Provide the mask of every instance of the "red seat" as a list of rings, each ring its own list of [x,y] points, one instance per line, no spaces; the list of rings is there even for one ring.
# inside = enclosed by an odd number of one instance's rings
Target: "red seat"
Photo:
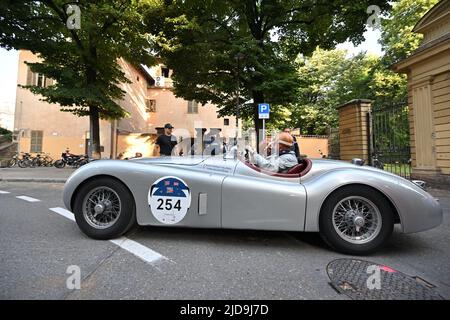
[[[302,162],[303,163],[298,164],[287,171],[287,174],[297,174],[301,173],[306,166],[306,163]]]
[[[265,174],[274,176],[278,177],[291,178],[296,178],[301,177],[307,174],[311,169],[312,165],[312,161],[309,159],[303,159],[301,163],[293,167],[286,173],[275,173],[265,170],[262,169],[248,162],[245,162],[246,165],[254,170]]]

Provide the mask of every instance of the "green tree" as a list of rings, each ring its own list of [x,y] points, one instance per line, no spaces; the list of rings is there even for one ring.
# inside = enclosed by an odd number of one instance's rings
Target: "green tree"
[[[4,128],[0,127],[0,138],[2,138],[6,141],[11,141],[12,139],[12,132]]]
[[[348,58],[346,50],[325,50],[317,48],[310,57],[302,57],[298,58],[300,79],[297,99],[291,106],[290,110],[292,114],[287,125],[300,128],[303,134],[328,134],[328,128],[337,126],[337,114],[336,107],[353,99],[375,99],[375,92],[367,89],[372,85],[375,72],[380,63],[379,58],[362,53]]]
[[[309,54],[319,45],[325,48],[332,48],[338,43],[349,39],[357,43],[361,41],[368,16],[366,12],[368,5],[377,4],[383,9],[390,7],[385,0],[360,1],[349,2],[344,0],[325,1],[301,0],[232,0],[227,1],[211,0],[200,0],[180,1],[168,1],[158,14],[150,14],[146,20],[150,32],[165,63],[174,71],[173,76],[176,95],[189,100],[196,100],[202,103],[211,102],[219,106],[221,115],[238,115],[242,118],[253,118],[256,131],[262,127],[257,115],[257,104],[263,102],[271,103],[276,116],[281,106],[288,105],[296,100],[299,77],[295,60],[298,53]],[[238,82],[240,87],[240,99],[241,109],[236,112],[236,95]],[[240,54],[242,59],[235,59]]]
[[[412,32],[413,28],[424,14],[433,6],[440,1],[438,0],[399,0],[394,3],[389,15],[381,19],[381,37],[380,42],[385,53],[383,60],[386,65],[391,65],[404,59],[414,51],[419,46],[423,35]]]
[[[408,57],[412,52],[418,48],[423,36],[420,34],[412,32],[413,28],[427,11],[440,0],[400,0],[393,3],[393,7],[389,14],[381,19],[381,37],[379,41],[382,46],[384,53],[379,65],[377,65],[370,88],[374,92],[375,108],[387,104],[407,102],[407,82],[406,75],[393,72],[390,68],[394,64]]]
[[[36,63],[28,63],[31,71],[42,74],[55,80],[54,84],[48,87],[27,86],[33,93],[42,95],[44,101],[61,104],[63,110],[79,116],[89,116],[91,143],[94,157],[100,157],[99,119],[114,119],[124,117],[127,113],[117,103],[125,94],[118,85],[128,81],[117,62],[121,57],[134,64],[144,63],[150,65],[154,61],[148,49],[149,45],[146,37],[141,14],[155,5],[150,1],[120,0],[101,0],[95,1],[81,0],[74,3],[80,8],[81,18],[80,30],[70,23],[76,12],[74,7],[68,7],[63,0],[44,0],[38,1],[16,0],[5,0],[0,8],[0,47],[30,50],[43,61]]]

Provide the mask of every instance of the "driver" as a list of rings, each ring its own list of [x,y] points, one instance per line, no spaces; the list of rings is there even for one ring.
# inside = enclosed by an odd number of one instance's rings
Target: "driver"
[[[248,151],[255,161],[255,165],[261,168],[272,172],[279,173],[286,173],[290,169],[298,164],[298,161],[295,155],[295,152],[291,150],[294,141],[291,135],[285,132],[282,132],[277,135],[274,142],[274,145],[278,144],[278,154],[272,154],[266,158],[256,153],[251,147],[247,147]]]

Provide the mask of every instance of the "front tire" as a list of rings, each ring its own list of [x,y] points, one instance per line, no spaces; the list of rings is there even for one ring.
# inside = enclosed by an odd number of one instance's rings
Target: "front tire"
[[[99,178],[88,182],[82,185],[75,196],[73,207],[76,221],[80,229],[88,236],[95,239],[105,240],[120,237],[136,224],[135,203],[132,195],[124,184],[112,178]]]
[[[19,160],[18,165],[21,168],[26,168],[31,166],[31,161],[27,159],[23,160]]]
[[[8,163],[8,167],[11,168],[15,166],[16,166],[17,162],[17,160],[15,159],[11,159]]]
[[[394,215],[391,207],[386,198],[378,191],[366,186],[355,185],[341,188],[332,193],[326,200],[321,209],[319,220],[320,235],[328,245],[340,252],[355,255],[364,255],[372,253],[381,248],[387,241],[392,233],[394,224]]]

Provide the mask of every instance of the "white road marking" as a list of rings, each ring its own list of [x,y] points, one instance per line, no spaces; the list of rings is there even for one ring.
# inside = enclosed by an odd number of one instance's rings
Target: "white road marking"
[[[0,194],[9,194],[10,192],[0,190]]]
[[[111,240],[109,241],[113,243],[133,254],[136,256],[149,263],[153,263],[154,262],[161,259],[167,259],[167,258],[147,247],[142,245],[139,243],[129,239],[125,237],[121,237],[117,239]]]
[[[30,202],[40,202],[41,200],[26,196],[16,196],[16,198]]]
[[[63,216],[73,221],[75,221],[74,214],[68,210],[67,210],[63,208],[58,207],[54,208],[50,208],[50,210]]]
[[[129,239],[125,237],[120,237],[120,238],[108,241],[113,243],[143,260],[149,263],[153,263],[161,259],[168,260],[167,258],[155,251],[135,241]],[[75,222],[74,214],[70,211],[60,207],[56,207],[54,208],[50,208],[50,210],[63,216]]]

